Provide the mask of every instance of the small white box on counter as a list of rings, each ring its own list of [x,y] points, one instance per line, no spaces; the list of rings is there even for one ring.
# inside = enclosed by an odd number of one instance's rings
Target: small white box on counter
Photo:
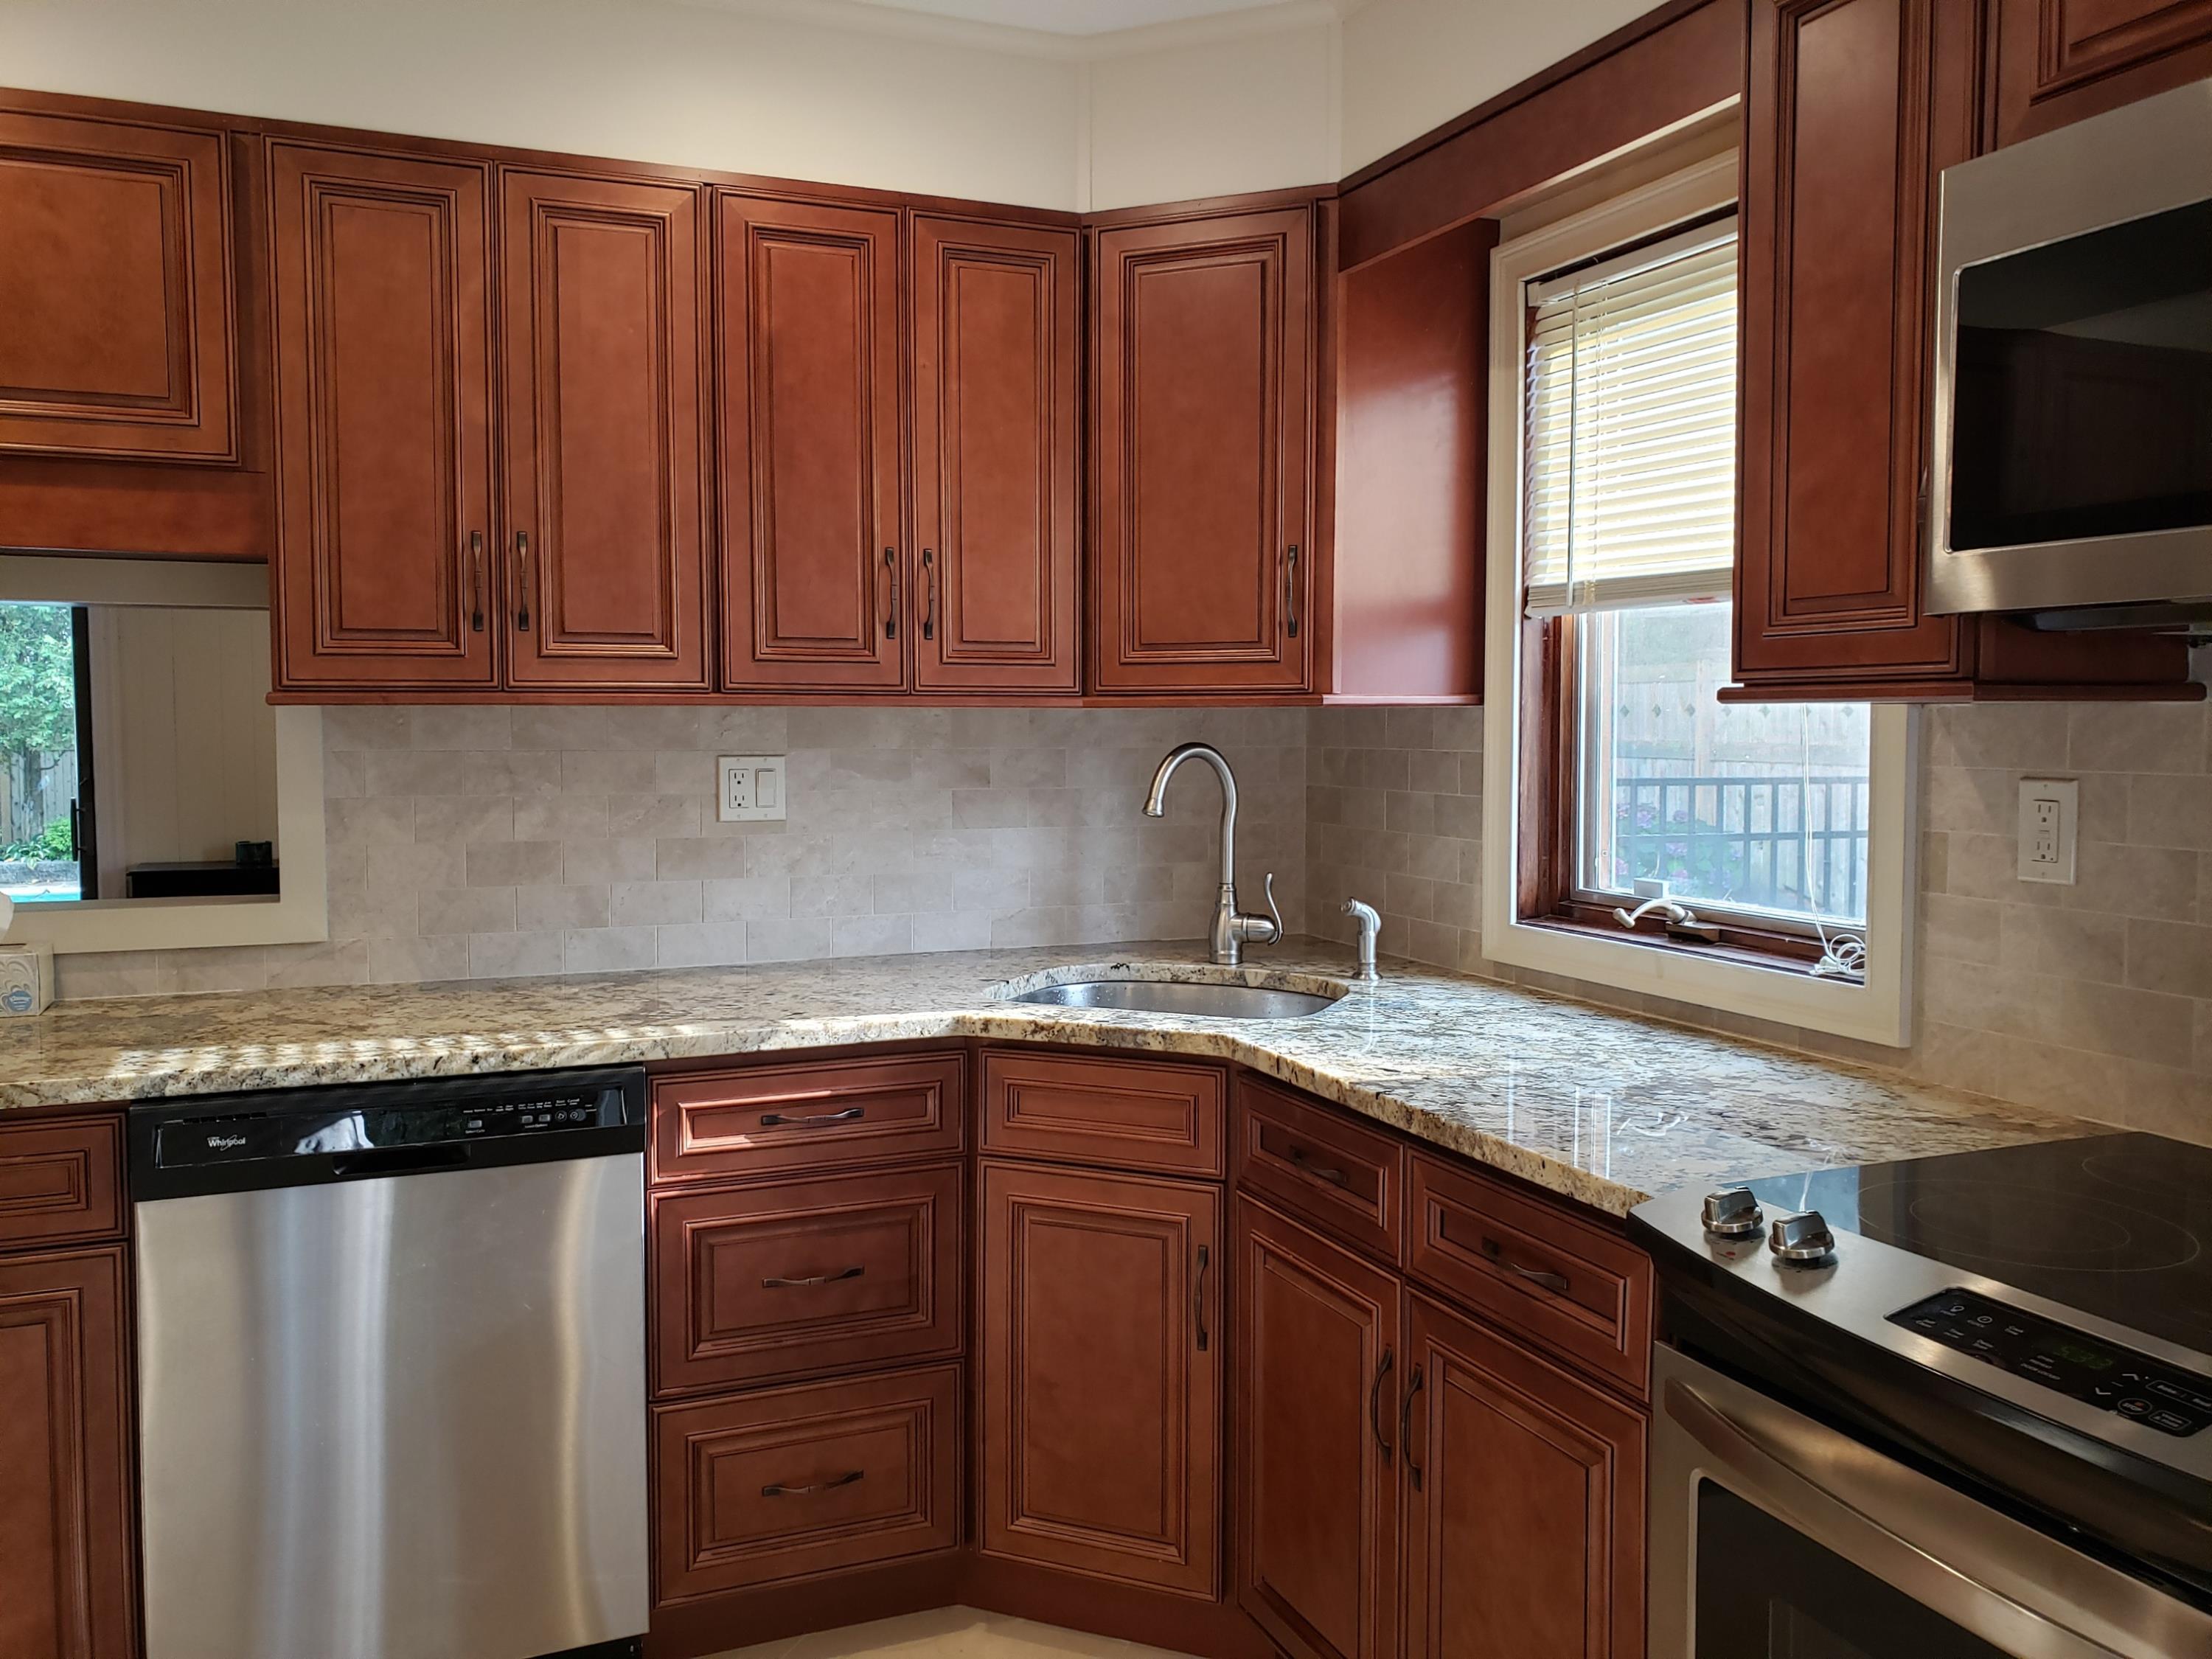
[[[52,945],[41,942],[0,944],[0,1015],[34,1015],[44,1012],[53,1001],[54,973]]]

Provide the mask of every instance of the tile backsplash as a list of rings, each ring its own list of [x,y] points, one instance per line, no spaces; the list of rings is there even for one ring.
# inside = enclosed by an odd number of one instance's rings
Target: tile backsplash
[[[1261,872],[1276,870],[1278,901],[1294,931],[1304,922],[1306,714],[1303,709],[447,708],[332,708],[324,716],[331,938],[323,945],[63,957],[60,993],[71,997],[619,970],[1027,945],[1109,943],[1202,935],[1218,881],[1218,791],[1203,768],[1177,774],[1164,821],[1141,816],[1145,791],[1159,758],[1177,741],[1203,738],[1231,757],[1241,790],[1239,852],[1254,903]],[[713,812],[716,755],[787,753],[789,817],[783,823],[720,824]]]

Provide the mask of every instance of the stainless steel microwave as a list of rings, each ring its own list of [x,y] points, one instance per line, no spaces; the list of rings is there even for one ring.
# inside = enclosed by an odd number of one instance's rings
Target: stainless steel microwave
[[[1926,608],[1934,612],[2035,612],[2049,625],[2085,626],[2212,617],[2212,79],[2009,146],[1947,170],[1942,177]]]

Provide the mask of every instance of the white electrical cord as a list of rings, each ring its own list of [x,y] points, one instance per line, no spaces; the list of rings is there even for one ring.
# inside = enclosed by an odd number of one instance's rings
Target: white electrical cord
[[[1840,932],[1832,939],[1824,927],[1816,921],[1816,927],[1823,945],[1823,954],[1810,972],[1814,977],[1844,976],[1864,978],[1868,949],[1862,936]]]

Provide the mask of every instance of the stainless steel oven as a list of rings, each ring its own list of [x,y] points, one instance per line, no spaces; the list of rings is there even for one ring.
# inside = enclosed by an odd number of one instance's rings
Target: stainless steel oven
[[[2212,82],[2207,80],[2006,148],[1947,170],[1942,179],[1931,465],[1928,482],[1928,608],[1934,611],[2033,611],[2051,625],[2092,625],[2212,617]]]

